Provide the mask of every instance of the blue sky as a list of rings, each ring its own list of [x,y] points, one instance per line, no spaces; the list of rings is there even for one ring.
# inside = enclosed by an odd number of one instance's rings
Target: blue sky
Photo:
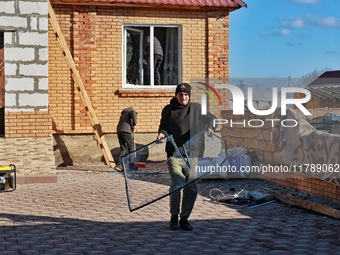
[[[231,78],[288,78],[286,77],[298,78],[305,74],[312,72],[315,68],[319,69],[327,67],[336,70],[340,70],[340,0],[243,0],[248,6],[248,8],[242,8],[230,13],[229,30],[229,61],[230,66],[229,73]]]

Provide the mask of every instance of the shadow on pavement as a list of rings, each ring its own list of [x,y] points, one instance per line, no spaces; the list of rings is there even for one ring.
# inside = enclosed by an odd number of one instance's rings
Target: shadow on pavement
[[[247,252],[255,252],[262,254],[272,250],[282,254],[289,254],[297,252],[301,254],[310,254],[311,251],[332,254],[339,250],[339,237],[340,231],[334,220],[314,214],[308,214],[293,210],[289,216],[286,211],[278,204],[260,215],[253,211],[244,210],[241,212],[252,216],[234,219],[230,215],[220,219],[213,219],[191,220],[195,231],[168,231],[168,222],[160,221],[154,221],[150,219],[137,221],[132,219],[128,222],[105,222],[67,218],[60,218],[44,216],[21,215],[4,213],[0,214],[1,219],[7,221],[0,229],[0,248],[1,254],[19,254],[73,253],[90,254],[104,252],[101,254],[120,254],[139,253],[150,254],[159,252],[170,253],[204,253],[213,254],[222,253],[243,254]]]

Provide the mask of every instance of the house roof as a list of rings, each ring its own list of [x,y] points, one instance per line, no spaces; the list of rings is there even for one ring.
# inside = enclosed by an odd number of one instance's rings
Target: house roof
[[[340,71],[329,71],[325,72],[307,86],[307,89],[311,92],[311,96],[314,98],[323,98],[321,99],[330,98],[340,98]]]
[[[318,87],[331,86],[335,86],[340,85],[340,71],[327,71],[321,75],[307,86],[310,87]]]
[[[198,7],[223,7],[227,8],[236,9],[243,7],[247,7],[247,4],[240,0],[50,0],[51,3],[62,3],[85,4],[104,4],[108,5],[137,4],[145,4],[168,5],[174,5]]]

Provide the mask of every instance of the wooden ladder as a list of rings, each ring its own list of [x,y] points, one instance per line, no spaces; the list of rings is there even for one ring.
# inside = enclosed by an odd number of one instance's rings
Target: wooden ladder
[[[85,89],[85,88],[75,64],[73,58],[67,45],[63,34],[60,28],[50,1],[48,0],[48,8],[49,20],[62,50],[66,60],[69,68],[72,74],[73,79],[80,94],[82,101],[84,104],[91,123],[93,129],[102,151],[106,162],[107,166],[112,167],[114,166],[114,161],[110,150],[102,131],[100,123],[99,123],[93,107],[91,102]]]

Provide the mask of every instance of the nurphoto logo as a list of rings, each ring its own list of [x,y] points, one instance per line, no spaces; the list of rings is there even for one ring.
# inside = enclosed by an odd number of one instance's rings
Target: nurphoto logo
[[[298,87],[283,87],[281,90],[281,115],[286,115],[287,105],[294,105],[305,115],[311,115],[311,113],[302,105],[311,99],[311,93],[306,89]],[[270,107],[269,109],[257,109],[254,107],[253,92],[253,87],[247,87],[247,108],[252,114],[263,116],[268,116],[275,112],[278,107],[278,87],[272,87],[272,97]],[[232,105],[233,115],[244,115],[245,105],[245,97],[243,91],[237,86],[229,84],[215,84],[215,88],[220,89],[228,89],[232,96],[233,100]],[[198,88],[208,93],[201,95],[202,114],[207,115],[207,94],[211,97],[216,105],[217,105],[215,98],[208,89],[212,90],[218,98],[221,106],[223,105],[220,97],[215,89],[211,86],[207,84],[198,82],[201,84],[205,85],[206,89]],[[214,126],[230,123],[231,127],[236,124],[246,126],[246,120],[239,122],[233,122],[233,120],[219,119],[214,119]],[[248,127],[261,127],[264,125],[264,121],[260,119],[252,119],[247,121]],[[294,127],[297,125],[297,121],[293,119],[286,119],[280,122],[283,127]],[[300,93],[306,96],[303,98],[288,98],[287,93]],[[278,119],[266,119],[265,121],[271,122],[273,127],[275,121],[281,121]]]

